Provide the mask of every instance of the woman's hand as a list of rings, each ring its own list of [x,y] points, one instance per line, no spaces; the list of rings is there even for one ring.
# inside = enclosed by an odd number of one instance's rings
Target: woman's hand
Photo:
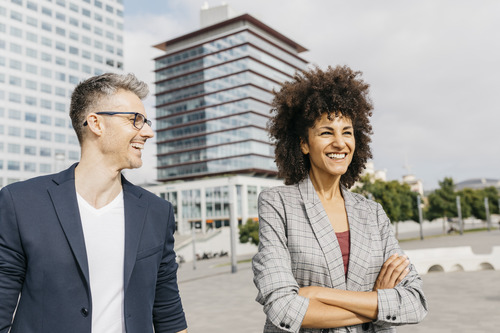
[[[384,263],[373,288],[373,291],[377,291],[379,289],[389,289],[393,288],[403,280],[409,272],[409,261],[407,255],[399,255],[396,253],[388,258],[386,262]]]

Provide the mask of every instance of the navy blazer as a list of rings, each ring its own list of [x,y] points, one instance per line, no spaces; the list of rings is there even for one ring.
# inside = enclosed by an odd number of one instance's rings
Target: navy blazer
[[[76,164],[59,174],[44,176],[6,186],[0,192],[0,332],[41,333],[91,333],[92,297],[89,285],[89,272],[84,238],[76,195],[74,173]],[[175,259],[173,234],[175,230],[174,214],[170,203],[139,187],[133,185],[122,177],[125,217],[124,302],[125,325],[127,333],[140,333],[157,332],[179,332],[187,327],[177,284],[177,265]],[[13,314],[18,302],[14,319]]]

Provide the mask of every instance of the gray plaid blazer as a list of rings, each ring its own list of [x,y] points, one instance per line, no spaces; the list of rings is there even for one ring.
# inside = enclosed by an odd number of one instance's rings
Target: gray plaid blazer
[[[267,317],[263,332],[395,332],[394,326],[420,322],[427,313],[427,302],[422,290],[422,281],[412,264],[408,276],[394,289],[378,290],[378,318],[370,323],[340,328],[310,329],[300,329],[309,303],[308,299],[298,295],[298,288],[311,285],[357,291],[371,291],[383,263],[394,253],[403,253],[392,231],[389,219],[379,204],[342,188],[350,229],[350,256],[346,280],[341,252],[335,233],[319,198],[311,182],[309,177],[295,185],[274,187],[263,191],[259,196],[258,204],[260,229],[259,234],[260,243],[258,252],[253,259],[254,282],[258,290],[257,301],[262,304]]]

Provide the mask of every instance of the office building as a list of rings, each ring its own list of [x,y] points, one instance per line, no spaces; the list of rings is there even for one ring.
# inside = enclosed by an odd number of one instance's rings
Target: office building
[[[123,0],[2,0],[0,7],[0,187],[13,182],[61,170],[79,159],[80,148],[69,117],[69,103],[72,90],[77,83],[91,76],[107,72],[121,72],[123,65]]]
[[[201,9],[202,27],[198,30],[156,45],[156,48],[163,50],[165,54],[155,59],[156,112],[157,120],[156,134],[157,146],[157,180],[162,181],[196,178],[222,174],[248,174],[266,176],[275,176],[277,172],[273,148],[265,128],[271,112],[272,89],[279,89],[280,83],[291,79],[295,72],[306,68],[307,62],[297,55],[307,49],[247,13],[236,17],[226,4],[218,7]]]
[[[158,180],[165,183],[146,188],[173,203],[179,234],[188,233],[193,226],[203,233],[229,225],[231,203],[234,207],[235,218],[240,224],[257,217],[257,196],[265,188],[284,184],[277,176],[273,147],[265,127],[270,116],[273,89],[280,90],[280,83],[291,80],[296,71],[306,69],[307,61],[298,56],[305,48],[252,16],[247,14],[237,15],[226,5],[210,8],[202,8],[200,17],[201,29],[154,46],[166,53],[155,59],[156,113],[156,127]]]

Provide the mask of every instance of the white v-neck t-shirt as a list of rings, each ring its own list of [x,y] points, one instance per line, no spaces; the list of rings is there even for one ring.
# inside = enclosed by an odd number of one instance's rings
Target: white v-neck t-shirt
[[[89,275],[92,300],[92,333],[125,333],[124,314],[124,257],[125,227],[123,191],[107,205],[99,209],[94,208],[77,193],[78,204],[82,223],[89,269]]]

